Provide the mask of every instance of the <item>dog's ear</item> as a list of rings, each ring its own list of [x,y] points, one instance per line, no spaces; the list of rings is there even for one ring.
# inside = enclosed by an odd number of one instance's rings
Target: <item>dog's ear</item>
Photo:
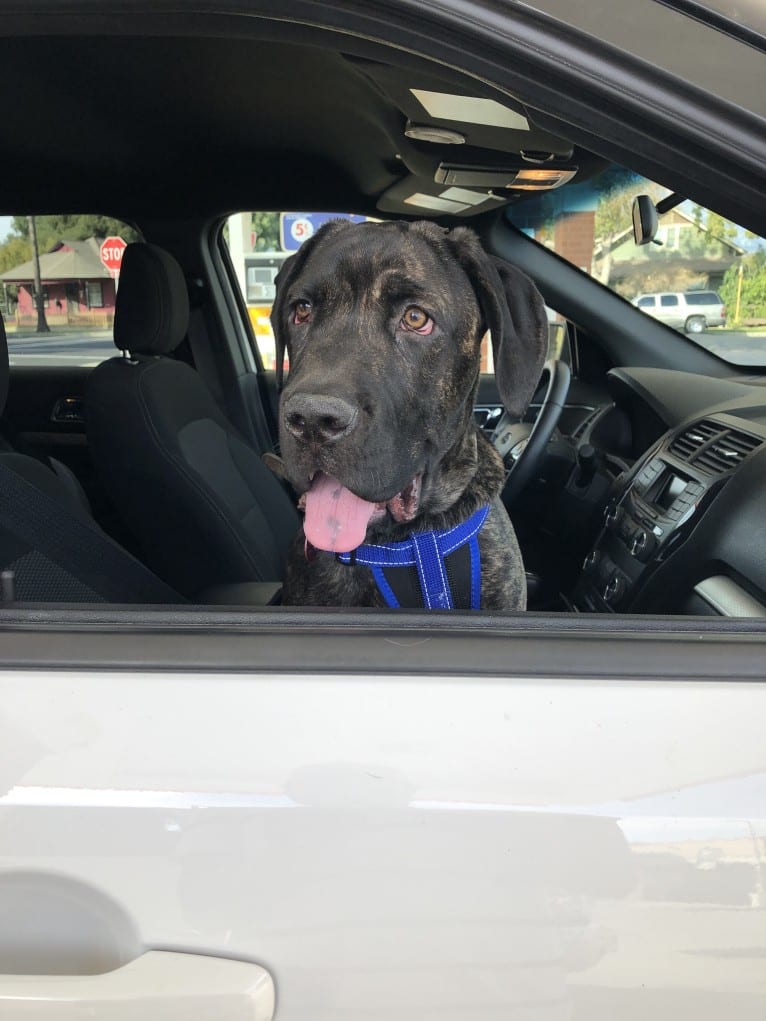
[[[287,347],[287,332],[286,303],[290,285],[304,266],[312,252],[326,239],[341,230],[350,229],[353,224],[343,220],[331,220],[320,228],[311,238],[304,242],[297,252],[284,261],[275,279],[275,297],[270,317],[275,343],[277,389],[281,390],[283,383],[283,368],[285,351]]]
[[[485,327],[490,331],[498,390],[504,406],[512,416],[522,417],[539,383],[548,347],[548,323],[543,299],[533,282],[522,272],[507,262],[487,255],[474,232],[463,226],[451,231],[446,237],[472,284],[482,311]]]

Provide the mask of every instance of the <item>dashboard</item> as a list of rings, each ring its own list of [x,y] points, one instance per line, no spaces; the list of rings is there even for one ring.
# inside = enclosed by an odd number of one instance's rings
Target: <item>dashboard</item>
[[[756,380],[723,380],[676,371],[640,368],[616,368],[608,373],[608,387],[613,404],[596,412],[577,443],[596,450],[605,497],[601,525],[583,563],[582,571],[569,600],[573,609],[581,612],[672,613],[766,617],[766,388]],[[605,475],[611,475],[608,491],[603,484]]]

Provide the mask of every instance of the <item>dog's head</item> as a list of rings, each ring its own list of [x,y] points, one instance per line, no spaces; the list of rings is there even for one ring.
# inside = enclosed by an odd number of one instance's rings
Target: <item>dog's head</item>
[[[280,401],[280,443],[288,477],[299,493],[321,489],[320,480],[331,480],[337,511],[364,518],[353,533],[363,537],[367,522],[388,512],[397,520],[410,520],[426,507],[432,479],[447,454],[462,444],[472,425],[482,336],[490,330],[499,392],[506,408],[518,416],[526,408],[541,374],[547,343],[547,321],[543,301],[533,283],[516,268],[488,256],[471,230],[460,227],[448,232],[428,222],[364,224],[333,221],[318,231],[281,269],[271,318],[277,347],[278,383],[285,350],[289,353],[290,373]]]

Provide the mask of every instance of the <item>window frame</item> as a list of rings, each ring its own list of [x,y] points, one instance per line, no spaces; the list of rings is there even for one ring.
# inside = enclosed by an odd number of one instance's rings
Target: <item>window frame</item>
[[[102,309],[106,307],[104,299],[104,289],[103,285],[104,281],[100,280],[85,280],[86,296],[86,302],[88,309]],[[91,298],[93,287],[97,287],[100,298],[99,302],[93,302]]]

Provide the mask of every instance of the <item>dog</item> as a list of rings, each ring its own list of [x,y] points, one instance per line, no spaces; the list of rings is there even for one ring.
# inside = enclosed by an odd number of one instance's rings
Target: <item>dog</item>
[[[305,521],[289,552],[282,604],[348,607],[423,606],[433,609],[525,610],[525,573],[515,533],[500,498],[506,472],[500,457],[475,422],[473,408],[479,378],[481,338],[490,330],[498,390],[506,410],[520,418],[539,382],[547,349],[548,328],[544,302],[532,281],[511,265],[486,254],[473,230],[461,226],[448,231],[430,222],[351,223],[337,219],[326,224],[284,263],[277,277],[271,320],[276,343],[280,441],[284,475],[299,495]],[[285,350],[289,358],[289,374],[282,390]]]

